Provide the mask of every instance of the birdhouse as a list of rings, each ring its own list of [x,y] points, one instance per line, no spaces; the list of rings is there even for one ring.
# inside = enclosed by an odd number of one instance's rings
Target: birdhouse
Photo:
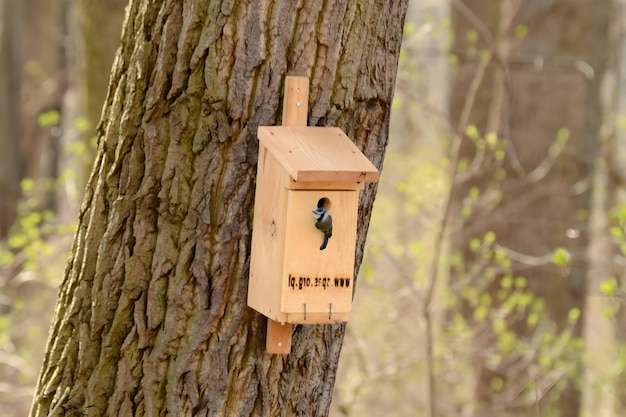
[[[359,190],[363,188],[365,182],[375,182],[378,177],[378,171],[341,129],[333,127],[317,127],[277,126],[273,127],[258,127],[258,137],[260,142],[253,230],[248,305],[274,321],[297,324],[325,324],[349,321],[353,290]],[[316,209],[324,210],[332,218],[332,235],[327,238],[328,233],[317,228]]]

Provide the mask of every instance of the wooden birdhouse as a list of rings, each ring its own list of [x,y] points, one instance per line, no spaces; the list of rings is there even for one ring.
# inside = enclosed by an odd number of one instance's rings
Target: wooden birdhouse
[[[295,106],[293,117],[283,122],[292,126],[258,127],[259,151],[248,299],[248,305],[268,317],[271,325],[300,324],[328,324],[348,321],[352,303],[359,192],[366,182],[375,182],[378,178],[378,170],[361,152],[340,128],[332,127],[306,127],[306,102],[308,98],[308,78],[290,77],[287,82],[284,115],[289,116],[289,105]],[[331,233],[316,228],[316,222],[322,209],[332,218],[332,233],[324,246],[325,235]],[[284,353],[288,347],[283,344],[281,349],[272,353]],[[286,330],[290,345],[291,329],[290,325]],[[268,328],[268,351],[272,351],[270,344]]]

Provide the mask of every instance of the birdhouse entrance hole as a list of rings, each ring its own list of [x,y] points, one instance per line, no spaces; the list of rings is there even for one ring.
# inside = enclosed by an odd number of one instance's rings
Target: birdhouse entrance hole
[[[318,200],[317,207],[319,208],[323,208],[324,210],[329,211],[331,206],[331,203],[329,199],[325,197],[322,198]]]

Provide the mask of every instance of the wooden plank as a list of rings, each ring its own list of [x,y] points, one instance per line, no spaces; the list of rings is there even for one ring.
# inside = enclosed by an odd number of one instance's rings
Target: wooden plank
[[[326,324],[347,321],[351,308],[354,281],[353,276],[355,257],[355,248],[359,191],[313,190],[303,191],[289,190],[288,194],[283,275],[281,289],[281,312],[286,313],[288,322],[306,324]],[[325,250],[319,250],[324,235],[315,228],[315,219],[312,212],[321,198],[329,200],[327,209],[333,220],[333,234]]]
[[[282,126],[307,126],[308,112],[309,88],[309,81],[308,77],[287,76],[285,83],[285,89],[283,105],[282,122]]]
[[[258,130],[258,137],[261,142],[277,159],[296,181],[339,182],[349,182],[353,183],[374,182],[378,179],[378,170],[346,135],[341,129],[334,127],[302,127],[294,126],[286,127],[282,126],[274,127],[260,126]]]
[[[324,182],[296,181],[290,177],[290,181],[288,181],[285,185],[286,188],[296,190],[362,190],[364,187],[364,183],[348,182]]]
[[[279,269],[283,264],[277,260],[284,258],[284,227],[281,222],[286,218],[286,191],[284,187],[279,186],[276,182],[286,185],[290,179],[280,171],[281,165],[270,159],[275,157],[268,152],[264,152],[264,163],[269,163],[272,167],[266,166],[269,175],[273,176],[272,185],[278,191],[278,196],[268,193],[262,194],[261,198],[265,200],[269,198],[272,200],[260,202],[265,207],[272,207],[279,206],[278,211],[270,214],[271,220],[263,218],[261,227],[270,226],[269,239],[276,239],[270,243],[266,260],[258,260],[254,270],[261,272],[270,279],[258,284],[256,289],[261,291],[254,298],[264,309],[268,307],[264,304],[269,302],[269,316],[279,315],[279,306],[274,304],[279,302],[281,274]],[[284,126],[306,126],[308,115],[309,81],[308,77],[286,77],[282,117]],[[273,354],[287,354],[291,352],[292,330],[292,324],[284,322],[279,323],[268,317],[266,339],[266,352]],[[260,144],[260,148],[264,148],[264,144]],[[258,286],[266,286],[259,290]],[[264,265],[270,270],[264,269]]]
[[[268,318],[267,324],[266,341],[266,352],[272,354],[289,354],[291,350],[292,336],[292,325],[288,323],[280,323]]]
[[[257,179],[255,201],[255,213],[253,221],[252,246],[254,249],[251,254],[250,269],[250,276],[248,290],[248,305],[268,317],[276,320],[280,320],[280,294],[285,234],[285,223],[287,207],[287,196],[284,184],[289,180],[288,176],[269,152],[260,144],[257,172]],[[281,321],[286,321],[284,316]]]

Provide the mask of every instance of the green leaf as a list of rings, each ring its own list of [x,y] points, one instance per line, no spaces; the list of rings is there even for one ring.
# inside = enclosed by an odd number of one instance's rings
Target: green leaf
[[[528,34],[528,26],[527,26],[524,24],[518,24],[515,28],[515,36],[518,38],[525,38]]]
[[[573,308],[569,310],[568,315],[568,321],[572,322],[576,322],[581,316],[581,310],[577,308]]]
[[[617,294],[618,286],[617,279],[616,281],[615,277],[612,277],[601,281],[600,285],[600,289],[603,294],[613,297]]]
[[[557,133],[556,141],[558,145],[563,145],[568,141],[570,136],[570,132],[569,129],[565,128],[561,128]]]
[[[470,200],[475,201],[477,200],[480,194],[480,190],[476,187],[471,187],[468,193],[468,198],[469,196]]]
[[[479,133],[477,127],[474,125],[468,125],[465,131],[465,133],[470,139],[477,140],[479,137]]]
[[[405,36],[409,36],[414,33],[415,29],[415,24],[412,22],[407,22],[404,27],[403,31]]]
[[[555,250],[552,257],[552,263],[559,267],[565,267],[567,266],[569,262],[571,257],[570,254],[566,248],[560,247],[556,249]]]
[[[539,356],[539,362],[542,367],[546,368],[550,367],[552,363],[552,359],[549,355],[545,353],[541,353]]]
[[[453,69],[458,68],[459,64],[459,59],[457,55],[453,54],[449,54],[448,59],[448,63],[451,69]]]
[[[486,292],[481,294],[479,300],[479,304],[486,307],[491,305],[492,300],[490,294]]]
[[[23,192],[28,192],[33,190],[35,183],[33,179],[30,178],[26,178],[21,181],[20,185]]]
[[[522,289],[526,287],[527,285],[527,280],[526,278],[522,276],[517,276],[519,277],[515,277],[515,279],[514,284],[517,289]]]
[[[506,169],[505,169],[501,167],[497,169],[496,170],[494,173],[494,178],[499,181],[501,181],[505,179],[506,177]]]
[[[474,310],[473,314],[473,318],[478,322],[482,322],[487,318],[488,314],[488,309],[484,306],[479,306]]]
[[[91,129],[91,125],[87,119],[88,118],[82,117],[78,117],[74,119],[74,125],[77,130],[82,133],[83,133]]]
[[[492,149],[493,149],[496,147],[497,143],[497,135],[493,132],[488,132],[485,136],[485,140],[488,146]]]
[[[46,127],[59,125],[60,121],[60,113],[55,110],[51,110],[51,111],[40,113],[37,118],[37,122],[40,127]]]
[[[8,241],[9,247],[14,248],[23,248],[28,242],[27,236],[23,234],[17,234],[9,237]]]
[[[1,252],[0,253],[0,265],[10,265],[14,262],[15,258],[15,256],[12,252],[8,251],[3,251]]]
[[[504,385],[504,381],[502,377],[497,376],[492,378],[490,383],[491,387],[494,391],[498,391],[502,389]]]
[[[505,275],[500,281],[500,286],[503,288],[511,288],[511,287],[513,284],[513,280],[511,276],[509,275]]]
[[[527,320],[527,325],[532,328],[536,326],[539,320],[539,315],[535,313],[530,313],[527,317],[526,322]]]
[[[614,317],[618,310],[618,307],[609,305],[610,306],[605,306],[602,310],[602,316],[607,318],[611,318]]]
[[[625,238],[624,230],[620,227],[616,226],[614,226],[609,229],[611,235],[616,238],[622,240]]]
[[[406,182],[404,181],[400,181],[396,184],[396,188],[398,192],[402,193],[406,193],[408,189],[408,186]]]
[[[474,44],[478,41],[479,37],[479,36],[476,30],[474,29],[469,29],[466,33],[465,38],[468,44]]]

